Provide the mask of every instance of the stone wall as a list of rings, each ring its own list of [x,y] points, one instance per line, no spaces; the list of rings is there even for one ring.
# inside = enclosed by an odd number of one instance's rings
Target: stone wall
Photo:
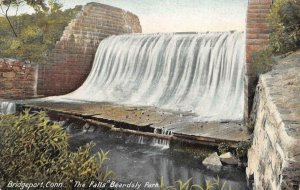
[[[38,95],[57,95],[69,93],[78,88],[84,81],[88,75],[91,69],[95,53],[100,42],[105,38],[112,35],[116,35],[126,33],[138,33],[142,32],[138,17],[131,13],[124,11],[121,9],[98,3],[88,3],[82,10],[71,22],[66,28],[60,41],[57,42],[55,47],[43,64],[41,64],[39,68],[38,91]]]
[[[0,59],[0,98],[9,99],[17,99],[33,97],[35,95],[36,83],[36,67],[31,65],[25,64],[19,61],[10,59]]]
[[[272,4],[272,0],[249,0],[248,5],[247,15],[246,38],[246,65],[245,88],[245,119],[249,118],[249,115],[251,110],[255,87],[255,76],[253,76],[251,66],[252,57],[255,52],[267,46],[269,39],[269,29],[267,21],[267,17],[270,10]]]
[[[261,76],[256,91],[255,103],[252,112],[252,119],[255,123],[253,144],[248,153],[248,162],[247,175],[250,179],[254,179],[254,185],[256,190],[271,189],[277,190],[284,189],[292,190],[294,189],[299,190],[300,178],[300,90],[300,51],[280,60],[278,64],[274,70]]]

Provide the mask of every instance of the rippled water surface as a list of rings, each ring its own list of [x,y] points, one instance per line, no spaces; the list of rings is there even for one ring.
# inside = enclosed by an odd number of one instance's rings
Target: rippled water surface
[[[112,132],[96,128],[95,131],[86,131],[79,128],[76,129],[69,126],[68,130],[71,134],[70,143],[73,149],[92,141],[96,144],[93,150],[94,154],[101,149],[108,151],[110,159],[107,163],[108,167],[117,173],[118,181],[125,183],[133,182],[137,182],[144,184],[148,182],[153,183],[160,183],[160,177],[163,176],[166,184],[172,184],[179,179],[186,180],[192,177],[194,183],[204,184],[205,180],[220,177],[222,182],[226,182],[226,184],[234,189],[239,190],[247,189],[246,186],[245,175],[243,169],[226,166],[218,173],[208,170],[201,164],[201,160],[192,156],[190,153],[184,151],[184,146],[177,143],[171,143],[170,145],[164,141],[151,138]]]

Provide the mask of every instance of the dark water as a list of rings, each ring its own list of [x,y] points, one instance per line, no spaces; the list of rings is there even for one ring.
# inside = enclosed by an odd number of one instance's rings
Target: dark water
[[[204,184],[206,180],[212,180],[218,176],[219,176],[222,182],[226,182],[227,187],[231,186],[232,189],[239,190],[247,189],[246,184],[244,171],[241,169],[228,166],[223,168],[220,172],[216,173],[207,169],[202,165],[200,160],[192,156],[190,153],[179,151],[182,145],[171,143],[168,148],[168,142],[161,142],[162,146],[158,144],[159,140],[151,138],[137,136],[107,131],[96,127],[94,131],[85,131],[80,128],[69,127],[68,130],[71,134],[70,143],[72,149],[76,149],[76,148],[92,141],[96,144],[93,150],[94,154],[101,149],[109,152],[110,159],[107,163],[107,166],[117,174],[117,181],[125,183],[138,182],[145,185],[148,182],[153,184],[158,183],[159,185],[161,176],[163,176],[165,184],[173,184],[179,179],[185,181],[192,177],[193,179],[193,183]]]

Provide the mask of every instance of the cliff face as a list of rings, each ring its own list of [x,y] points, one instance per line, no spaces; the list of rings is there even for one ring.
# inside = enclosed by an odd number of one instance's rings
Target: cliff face
[[[40,65],[38,75],[39,75],[37,93],[40,95],[59,95],[71,92],[79,87],[84,81],[88,75],[92,66],[94,56],[101,40],[112,35],[115,35],[127,33],[138,33],[142,32],[138,17],[130,12],[127,12],[121,9],[98,3],[88,3],[82,10],[71,22],[66,28],[60,41],[57,42],[55,47],[42,65]]]
[[[255,124],[253,144],[248,153],[248,164],[247,173],[248,177],[254,179],[254,185],[257,190],[264,189],[299,189],[300,179],[300,92],[300,51],[299,51],[279,61],[278,64],[274,70],[261,76],[256,91],[255,103],[252,111]]]

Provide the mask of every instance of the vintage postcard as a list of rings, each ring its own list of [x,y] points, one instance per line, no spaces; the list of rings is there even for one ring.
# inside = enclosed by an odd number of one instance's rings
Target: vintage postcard
[[[0,0],[0,189],[70,189],[171,190],[217,189],[240,190],[275,190],[284,189],[299,190],[300,176],[300,87],[300,2],[296,0],[96,0]]]

